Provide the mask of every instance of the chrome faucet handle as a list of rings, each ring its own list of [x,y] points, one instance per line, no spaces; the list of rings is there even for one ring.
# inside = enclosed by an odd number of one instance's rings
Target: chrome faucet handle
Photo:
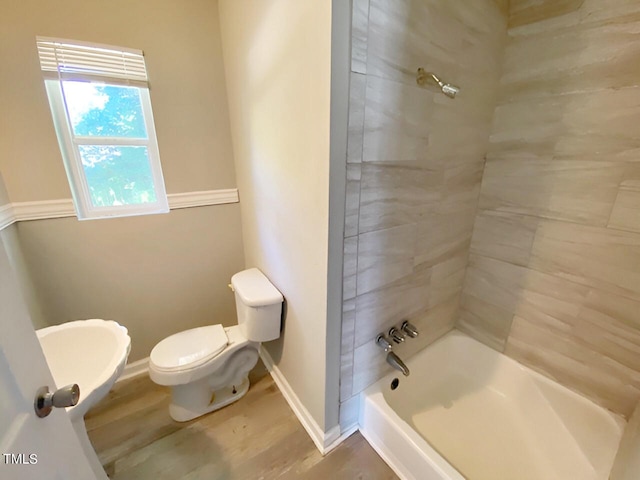
[[[405,341],[405,335],[399,330],[395,327],[393,327],[389,330],[388,334],[391,339],[397,344],[401,343]]]
[[[392,344],[387,339],[384,334],[380,333],[376,338],[376,344],[382,348],[385,352],[390,352],[392,349]]]
[[[401,325],[400,329],[407,335],[412,338],[418,337],[419,333],[416,327],[411,324],[410,322],[405,320]]]

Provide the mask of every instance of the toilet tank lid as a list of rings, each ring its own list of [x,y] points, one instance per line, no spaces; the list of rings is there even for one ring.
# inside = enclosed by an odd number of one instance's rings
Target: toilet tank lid
[[[238,294],[245,305],[252,307],[256,307],[274,305],[283,301],[283,296],[260,270],[256,268],[252,268],[239,272],[232,276],[231,281],[234,291]]]

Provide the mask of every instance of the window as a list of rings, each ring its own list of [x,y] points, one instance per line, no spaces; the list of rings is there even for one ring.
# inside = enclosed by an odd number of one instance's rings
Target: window
[[[38,51],[54,123],[78,218],[84,219],[168,212],[168,205],[159,157],[143,53],[139,51],[51,38],[37,37]]]

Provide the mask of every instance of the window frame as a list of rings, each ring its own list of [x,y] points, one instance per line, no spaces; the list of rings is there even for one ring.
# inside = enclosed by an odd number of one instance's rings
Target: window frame
[[[128,84],[119,78],[99,77],[80,75],[66,75],[62,77],[59,73],[56,78],[43,71],[45,85],[57,137],[78,218],[80,220],[121,217],[139,215],[165,213],[170,211],[162,171],[149,90],[148,86],[143,86],[138,82]],[[68,108],[65,101],[63,81],[81,81],[96,85],[134,88],[138,90],[147,138],[114,137],[110,136],[79,136],[74,134]],[[99,145],[120,146],[144,146],[147,150],[147,156],[152,176],[156,201],[145,203],[108,206],[94,206],[89,186],[84,170],[80,150],[80,146],[101,146]],[[88,45],[98,48],[108,48],[105,46],[64,40],[65,44]],[[116,50],[118,47],[107,47]]]

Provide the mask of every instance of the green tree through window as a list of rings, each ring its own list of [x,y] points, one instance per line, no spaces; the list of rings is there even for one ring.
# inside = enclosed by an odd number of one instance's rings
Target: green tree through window
[[[146,146],[92,145],[89,138],[84,145],[78,146],[93,206],[108,206],[147,203],[156,201],[153,178]],[[78,138],[86,137],[148,139],[138,88],[96,85],[83,82],[64,81],[63,85],[74,135]]]

